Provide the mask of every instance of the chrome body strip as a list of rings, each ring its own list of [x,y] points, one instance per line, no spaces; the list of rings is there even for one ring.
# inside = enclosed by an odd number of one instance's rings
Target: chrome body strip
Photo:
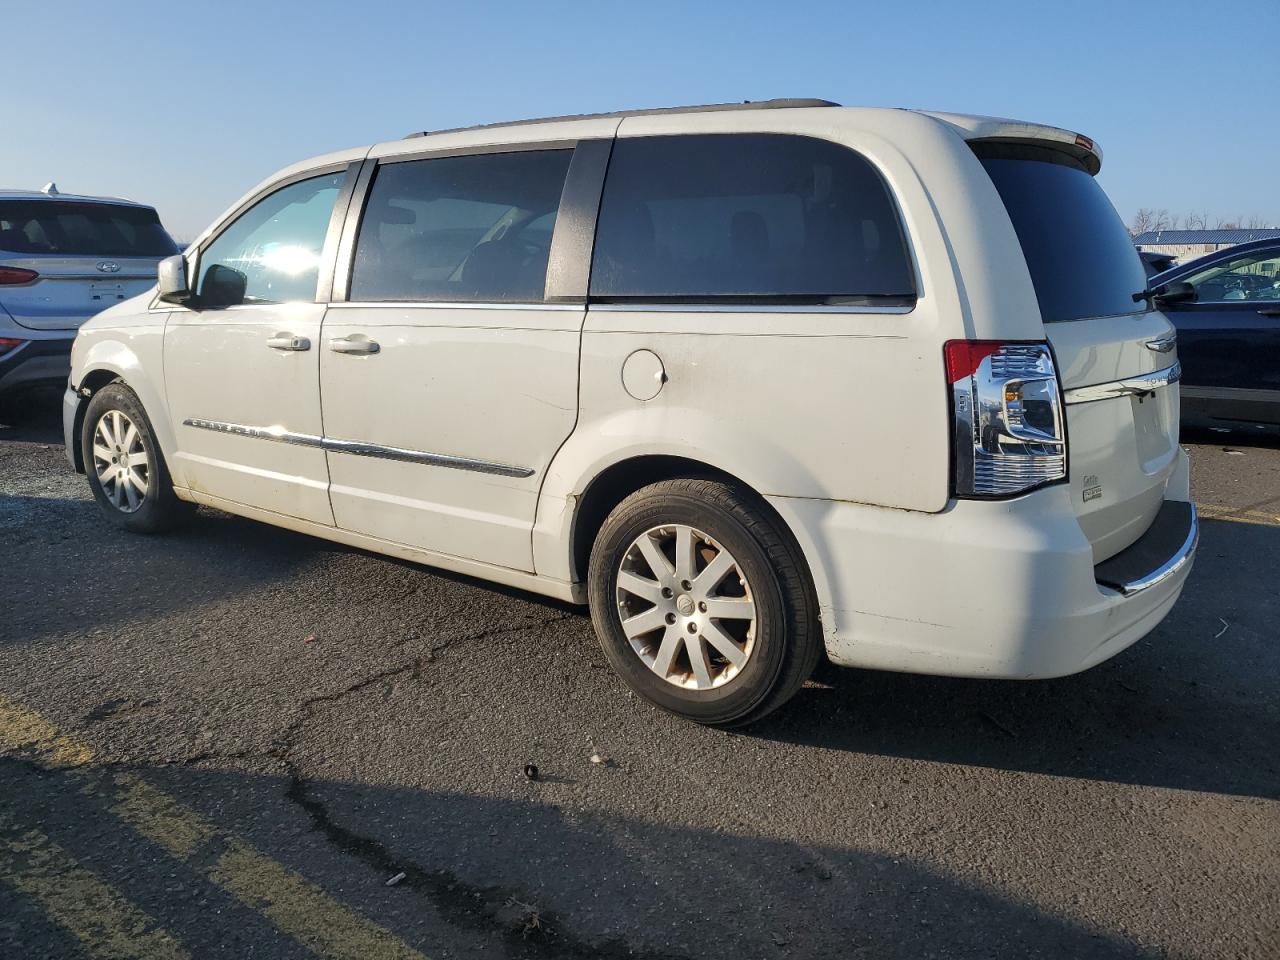
[[[443,467],[516,478],[526,478],[535,474],[533,469],[449,455],[424,452],[357,441],[325,438],[322,446],[328,451]]]
[[[542,303],[526,302],[466,301],[348,301],[329,303],[328,308],[332,310],[343,310],[355,308],[399,309],[495,310],[558,312],[582,311],[585,305],[580,302],[546,302]]]
[[[260,427],[187,417],[183,422],[185,426],[248,437],[322,449],[331,452],[422,464],[516,478],[527,478],[534,474],[534,469],[462,457],[418,451],[357,441],[337,439],[293,432],[277,427]]]
[[[910,306],[799,305],[689,303],[685,304],[667,303],[591,303],[588,307],[589,312],[654,313],[766,313],[789,314],[908,314],[915,308]]]
[[[1197,511],[1193,503],[1191,507],[1191,522],[1187,537],[1181,547],[1164,563],[1149,573],[1136,580],[1118,585],[1120,593],[1127,597],[1141,592],[1155,586],[1173,576],[1191,561],[1197,548],[1199,535]]]
[[[1143,375],[1110,382],[1084,386],[1069,389],[1064,392],[1065,404],[1071,405],[1130,395],[1146,394],[1178,382],[1182,374],[1180,362],[1175,361],[1171,366]]]
[[[311,447],[323,447],[325,438],[288,431],[280,427],[260,427],[194,418],[187,418],[182,422],[186,426],[217,432]]]

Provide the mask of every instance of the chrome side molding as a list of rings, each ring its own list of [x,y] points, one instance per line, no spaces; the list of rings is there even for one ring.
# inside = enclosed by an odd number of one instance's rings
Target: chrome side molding
[[[280,427],[263,427],[194,418],[188,418],[183,421],[184,426],[241,436],[321,449],[331,452],[422,464],[516,478],[527,478],[534,474],[534,469],[493,462],[356,441],[331,438],[288,431]]]
[[[1064,400],[1067,405],[1071,405],[1130,395],[1146,394],[1178,382],[1182,375],[1180,362],[1175,361],[1171,366],[1143,375],[1110,382],[1078,387],[1066,390],[1064,394]]]

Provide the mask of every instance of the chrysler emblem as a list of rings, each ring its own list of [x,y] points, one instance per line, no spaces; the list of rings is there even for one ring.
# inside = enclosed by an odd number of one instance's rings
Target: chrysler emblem
[[[115,273],[119,272],[121,268],[119,263],[112,261],[108,261],[104,260],[97,263],[96,268],[99,272],[106,273]]]

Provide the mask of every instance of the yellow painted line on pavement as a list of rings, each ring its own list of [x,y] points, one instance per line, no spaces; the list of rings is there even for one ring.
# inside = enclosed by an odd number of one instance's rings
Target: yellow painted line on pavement
[[[190,956],[167,931],[93,873],[79,865],[66,850],[35,829],[23,830],[9,817],[0,812],[0,881],[38,902],[49,917],[76,937],[93,957],[108,960],[135,958],[139,960],[185,960]]]
[[[185,862],[253,910],[260,912],[287,934],[325,960],[427,960],[390,931],[357,914],[299,875],[217,826],[176,799],[136,775],[124,773],[113,777],[118,797],[111,809],[121,820],[180,860]],[[91,748],[62,734],[40,715],[0,693],[0,750],[21,750],[32,755],[37,762],[50,767],[84,766],[94,760]],[[80,869],[72,862],[61,865],[69,870]]]
[[[1240,509],[1208,504],[1197,504],[1197,512],[1202,519],[1210,519],[1273,526],[1280,526],[1280,513],[1255,510],[1251,509]]]
[[[175,801],[172,797],[136,777],[125,776],[116,778],[123,791],[122,800],[112,809],[121,819],[179,859],[190,862],[194,855],[220,844],[223,850],[211,866],[194,863],[207,877],[243,903],[267,916],[275,925],[321,957],[337,960],[425,960],[422,956],[385,929],[352,912],[310,882],[245,843],[221,831],[198,814]]]
[[[63,735],[43,717],[24,708],[14,700],[0,694],[0,749],[24,750],[40,755],[42,765],[53,767],[71,767],[84,765],[92,761],[92,752],[89,748]]]

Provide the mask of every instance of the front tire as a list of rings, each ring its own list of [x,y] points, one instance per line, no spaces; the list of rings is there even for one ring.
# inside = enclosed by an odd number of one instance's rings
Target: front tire
[[[108,519],[121,528],[138,533],[156,533],[171,529],[194,513],[194,505],[179,500],[173,490],[168,469],[154,436],[153,428],[136,394],[120,381],[105,386],[92,397],[86,410],[80,439],[85,469],[95,499]]]
[[[636,693],[663,709],[703,724],[738,727],[756,721],[782,705],[804,684],[820,657],[822,642],[815,595],[797,545],[761,498],[740,487],[709,479],[678,479],[652,484],[628,496],[606,517],[593,545],[588,574],[592,618],[603,649],[613,668]]]

